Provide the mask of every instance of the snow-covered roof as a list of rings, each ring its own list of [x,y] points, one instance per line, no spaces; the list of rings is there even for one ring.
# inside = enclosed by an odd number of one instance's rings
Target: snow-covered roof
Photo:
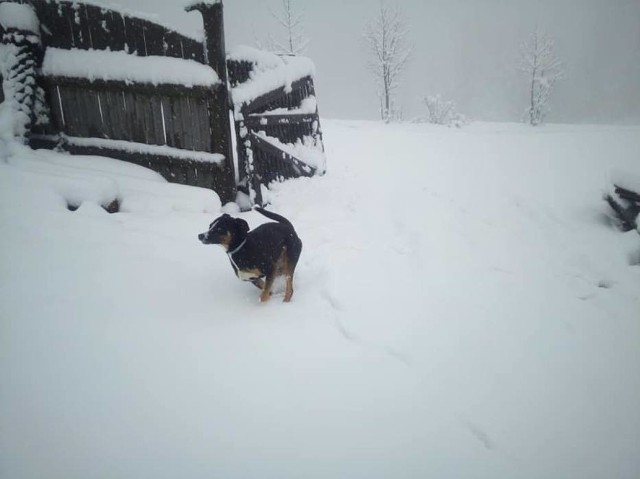
[[[186,60],[169,57],[151,56],[144,57],[133,55],[122,51],[90,50],[47,48],[42,67],[43,74],[51,76],[86,78],[92,81],[97,80],[109,81],[110,80],[156,84],[175,84],[189,86],[211,86],[220,82],[219,77],[211,67],[192,60]]]
[[[247,103],[262,95],[279,88],[290,90],[293,82],[302,78],[315,75],[315,67],[312,61],[306,57],[292,56],[282,56],[245,46],[240,46],[230,50],[227,56],[228,60],[240,62],[249,62],[255,65],[248,80],[232,89],[232,98],[236,105]]]

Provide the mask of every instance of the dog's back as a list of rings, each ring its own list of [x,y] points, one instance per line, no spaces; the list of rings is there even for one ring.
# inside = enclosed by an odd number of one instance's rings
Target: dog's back
[[[275,223],[267,223],[255,228],[252,232],[256,241],[265,242],[268,244],[267,249],[270,249],[272,241],[283,241],[286,248],[288,258],[292,271],[295,267],[301,253],[302,243],[290,221],[283,217],[275,213],[266,210],[260,207],[254,209],[264,216],[277,222]],[[280,234],[274,235],[275,230]]]

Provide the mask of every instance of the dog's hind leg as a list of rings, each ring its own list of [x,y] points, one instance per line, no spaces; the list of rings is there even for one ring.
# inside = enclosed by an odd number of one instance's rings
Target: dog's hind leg
[[[271,291],[276,275],[274,270],[267,275],[266,279],[263,283],[263,287],[262,292],[260,296],[260,302],[264,303],[270,299],[271,295]]]
[[[293,288],[293,274],[287,274],[286,277],[286,287],[285,291],[284,302],[290,302],[294,291]]]
[[[298,237],[293,237],[291,243],[285,252],[284,264],[283,267],[283,273],[286,279],[286,287],[285,291],[284,302],[290,302],[294,291],[293,288],[293,278],[302,247],[302,243]]]
[[[284,302],[290,302],[293,294],[293,277],[295,265],[292,265],[289,255],[285,253],[283,260],[281,274],[285,276],[286,283],[285,284],[285,289]]]

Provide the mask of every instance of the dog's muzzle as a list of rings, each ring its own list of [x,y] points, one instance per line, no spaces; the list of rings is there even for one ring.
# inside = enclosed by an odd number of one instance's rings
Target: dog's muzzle
[[[203,233],[198,235],[198,238],[201,242],[206,244],[206,243],[208,240],[208,235],[205,233]]]

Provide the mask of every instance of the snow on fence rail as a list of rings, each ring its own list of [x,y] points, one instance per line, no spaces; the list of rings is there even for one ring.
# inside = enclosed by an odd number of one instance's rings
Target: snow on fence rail
[[[261,189],[271,181],[324,173],[324,154],[313,81],[314,63],[304,58],[282,57],[245,47],[235,50],[227,60],[226,55],[221,1],[198,1],[186,7],[188,11],[198,10],[203,16],[205,36],[202,41],[186,36],[127,11],[71,0],[10,0],[8,10],[20,11],[16,21],[31,15],[30,33],[0,27],[3,43],[22,48],[15,55],[16,60],[14,70],[0,69],[18,83],[19,88],[7,87],[10,82],[3,82],[3,92],[17,102],[16,111],[22,112],[22,129],[18,132],[34,147],[57,147],[73,153],[109,156],[152,168],[171,181],[213,188],[224,202],[233,201],[237,192],[231,121],[235,114],[240,185],[256,203],[262,203]]]

